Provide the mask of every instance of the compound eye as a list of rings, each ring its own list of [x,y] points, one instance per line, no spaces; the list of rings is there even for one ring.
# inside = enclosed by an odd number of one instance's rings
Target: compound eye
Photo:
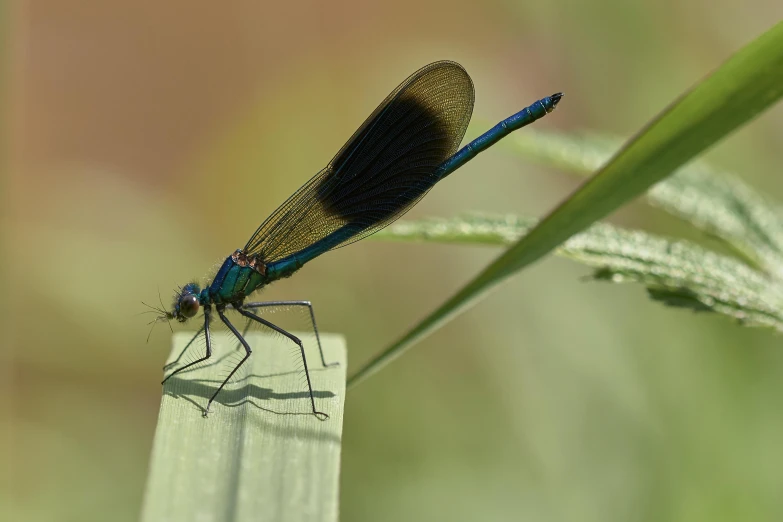
[[[194,317],[198,313],[199,307],[199,302],[196,296],[192,295],[188,295],[181,298],[179,304],[179,310],[181,315],[185,317],[190,318]]]

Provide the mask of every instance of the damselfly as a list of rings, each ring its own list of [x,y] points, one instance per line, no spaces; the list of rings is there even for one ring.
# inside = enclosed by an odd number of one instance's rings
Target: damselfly
[[[323,365],[328,366],[324,358],[311,304],[307,301],[244,302],[250,295],[278,279],[289,277],[309,261],[330,250],[341,247],[373,234],[403,215],[438,182],[508,134],[537,120],[554,110],[563,95],[559,93],[543,98],[503,121],[458,151],[472,113],[474,98],[473,84],[465,70],[455,62],[441,61],[423,67],[404,81],[381,103],[323,170],[307,182],[261,224],[245,245],[226,258],[213,280],[203,287],[192,281],[176,292],[171,311],[160,310],[160,318],[185,322],[203,309],[203,325],[196,335],[205,334],[206,343],[204,356],[170,373],[163,381],[211,357],[210,322],[213,310],[243,346],[245,354],[210,398],[204,412],[204,416],[219,393],[251,354],[251,347],[225,314],[230,310],[281,334],[298,346],[303,363],[313,414],[322,419],[328,416],[317,410],[302,340],[258,315],[259,310],[272,306],[295,306],[309,309]]]

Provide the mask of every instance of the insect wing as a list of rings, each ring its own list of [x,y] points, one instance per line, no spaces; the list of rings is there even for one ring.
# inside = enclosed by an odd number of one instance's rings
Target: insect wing
[[[427,65],[409,77],[386,98],[341,149],[328,165],[297,191],[262,224],[244,247],[246,254],[259,254],[265,263],[272,263],[297,253],[331,236],[335,238],[324,251],[354,242],[383,228],[406,212],[438,181],[435,170],[445,160],[455,153],[463,137],[472,113],[474,98],[473,83],[464,69],[454,62],[442,61]]]

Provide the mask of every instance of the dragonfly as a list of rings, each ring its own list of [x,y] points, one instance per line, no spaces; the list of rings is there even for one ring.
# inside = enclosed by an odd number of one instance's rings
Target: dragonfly
[[[463,66],[451,61],[438,61],[425,66],[412,74],[387,96],[325,167],[294,193],[257,228],[245,245],[227,257],[212,280],[202,287],[194,281],[176,290],[171,310],[160,308],[158,320],[186,322],[203,310],[203,323],[193,340],[203,333],[206,341],[203,356],[174,370],[165,377],[163,384],[180,373],[212,357],[210,326],[214,312],[244,348],[244,355],[210,397],[202,415],[207,416],[215,399],[252,353],[251,347],[227,316],[227,312],[239,313],[250,324],[257,323],[282,335],[297,346],[303,364],[312,412],[320,420],[329,416],[317,409],[303,343],[298,337],[258,315],[267,307],[300,307],[308,309],[323,365],[329,367],[324,357],[312,304],[306,301],[245,302],[251,295],[277,280],[290,277],[307,263],[324,253],[362,239],[389,225],[410,209],[437,183],[511,132],[534,122],[554,110],[564,95],[559,92],[541,99],[499,123],[488,131],[458,150],[471,117],[474,103],[474,86]]]

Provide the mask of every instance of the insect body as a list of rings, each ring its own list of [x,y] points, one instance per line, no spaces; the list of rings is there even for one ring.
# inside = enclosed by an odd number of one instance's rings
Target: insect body
[[[298,345],[303,362],[313,414],[320,418],[327,416],[316,408],[303,345],[297,337],[257,315],[257,310],[271,306],[301,306],[309,309],[321,353],[321,362],[326,366],[311,305],[305,301],[263,302],[244,303],[247,297],[272,282],[291,275],[312,259],[328,251],[357,241],[385,227],[406,212],[438,182],[509,133],[533,122],[555,109],[563,94],[557,93],[540,100],[503,121],[458,151],[472,113],[474,98],[473,84],[465,70],[455,62],[441,61],[428,65],[411,75],[380,104],[325,168],[298,190],[260,225],[244,247],[227,257],[214,279],[203,289],[196,283],[188,283],[176,294],[173,308],[161,317],[185,322],[203,309],[204,324],[197,334],[206,333],[206,352],[204,356],[171,372],[164,380],[211,357],[210,318],[213,310],[244,347],[245,355],[210,398],[204,414],[228,381],[252,353],[251,347],[226,316],[226,311],[233,311],[282,334]]]

